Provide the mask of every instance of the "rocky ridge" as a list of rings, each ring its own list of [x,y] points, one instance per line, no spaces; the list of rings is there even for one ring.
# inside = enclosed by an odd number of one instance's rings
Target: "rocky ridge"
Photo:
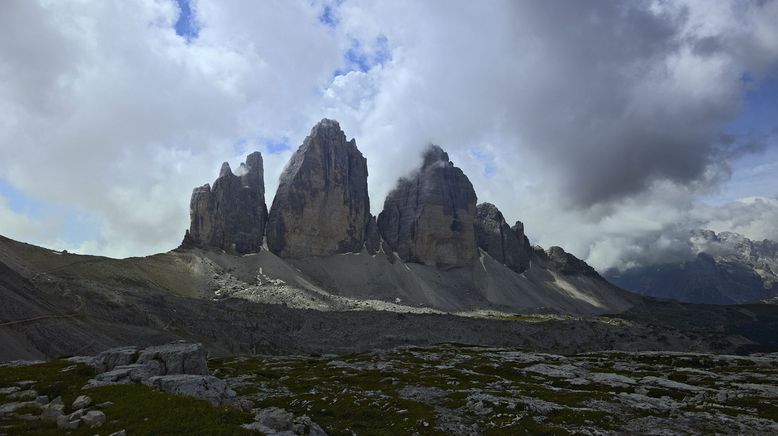
[[[359,253],[363,248],[372,255],[382,251],[393,258],[395,252],[401,261],[426,265],[445,270],[473,266],[479,257],[479,248],[518,274],[527,270],[534,254],[520,220],[511,228],[495,205],[485,203],[476,207],[476,194],[467,176],[451,162],[447,153],[440,146],[430,145],[423,154],[420,167],[410,176],[399,179],[395,188],[385,200],[383,209],[377,218],[371,215],[367,186],[367,162],[352,138],[349,142],[337,121],[325,119],[317,123],[291,158],[283,172],[269,214],[265,205],[261,153],[251,153],[235,176],[226,162],[212,189],[208,184],[194,190],[191,203],[191,225],[181,248],[209,247],[240,254],[260,252],[264,237],[271,252],[285,259],[318,258],[347,253]],[[560,257],[557,262],[545,262],[552,266],[570,264]]]
[[[644,295],[693,303],[720,304],[736,304],[766,300],[778,296],[778,242],[768,240],[753,241],[739,234],[728,232],[715,233],[709,230],[698,230],[691,233],[690,244],[696,255],[690,259],[676,263],[666,263],[635,268],[624,271],[607,271],[605,275],[607,279],[624,288]]]
[[[510,227],[497,207],[490,203],[482,203],[477,205],[475,219],[475,231],[478,247],[488,253],[495,259],[518,273],[522,272],[529,268],[530,260],[532,253],[532,248],[527,238],[524,234],[524,225],[518,220],[514,226]]]
[[[208,183],[193,190],[190,205],[190,229],[186,232],[182,246],[187,247],[214,247],[233,253],[243,254],[256,252],[261,249],[267,216],[267,208],[265,202],[263,163],[261,153],[255,152],[247,156],[246,162],[240,165],[237,175],[233,173],[228,163],[223,162],[219,176],[211,187]]]

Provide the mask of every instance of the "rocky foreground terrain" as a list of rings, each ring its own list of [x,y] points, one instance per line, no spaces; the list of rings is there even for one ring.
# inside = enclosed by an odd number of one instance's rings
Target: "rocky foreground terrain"
[[[405,347],[348,355],[268,356],[232,356],[205,361],[204,350],[195,344],[179,343],[145,349],[126,347],[87,357],[41,363],[15,362],[0,366],[0,434],[148,434],[304,434],[308,435],[411,434],[471,435],[476,434],[769,434],[778,432],[778,353],[744,356],[659,352],[595,352],[566,355],[533,352],[512,348],[478,347],[450,344],[422,347]]]

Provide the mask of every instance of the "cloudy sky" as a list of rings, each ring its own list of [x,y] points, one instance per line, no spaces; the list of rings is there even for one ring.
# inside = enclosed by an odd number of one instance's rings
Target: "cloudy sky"
[[[0,2],[0,234],[51,248],[119,257],[145,255],[175,248],[187,227],[190,189],[214,180],[222,161],[237,165],[252,150],[264,153],[269,205],[284,164],[315,123],[323,117],[336,118],[368,159],[372,210],[376,215],[398,177],[413,170],[426,143],[440,143],[470,178],[481,201],[494,202],[510,221],[523,220],[533,244],[562,246],[601,269],[672,260],[690,255],[689,230],[699,228],[736,231],[755,239],[778,237],[778,1],[701,0],[611,1],[413,1],[67,0],[7,0]]]

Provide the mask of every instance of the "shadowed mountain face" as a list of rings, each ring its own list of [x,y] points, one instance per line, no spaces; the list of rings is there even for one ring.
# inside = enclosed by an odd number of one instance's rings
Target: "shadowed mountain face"
[[[357,148],[355,140],[348,141],[336,120],[324,119],[316,125],[300,147],[291,158],[280,178],[279,186],[270,211],[267,233],[268,246],[272,252],[287,258],[299,258],[360,251],[365,243],[365,234],[371,219],[367,186],[367,161]]]
[[[191,223],[183,242],[184,246],[210,247],[219,248],[228,252],[242,254],[258,252],[261,248],[267,217],[267,211],[264,195],[263,161],[260,152],[255,152],[248,156],[246,162],[241,164],[236,175],[231,170],[227,162],[223,163],[219,176],[214,183],[212,189],[208,184],[194,189],[191,197],[190,210]]]
[[[388,246],[403,260],[444,268],[460,267],[473,264],[478,256],[474,224],[477,197],[471,183],[461,170],[453,165],[448,156],[440,147],[433,145],[424,153],[422,167],[412,177],[400,179],[396,187],[386,198],[383,210],[378,217],[379,232]]]
[[[692,234],[691,242],[700,252],[695,258],[680,263],[664,264],[632,269],[624,272],[609,271],[605,275],[608,280],[623,288],[648,296],[694,303],[723,304],[735,304],[765,300],[778,295],[778,243],[769,240],[753,241],[734,233],[724,232],[717,234],[711,231],[697,231]]]
[[[530,257],[532,253],[532,248],[527,237],[523,234],[524,225],[519,221],[512,228],[508,225],[503,216],[496,206],[490,203],[482,203],[477,206],[475,220],[475,228],[477,243],[479,247],[488,253],[495,259],[518,273],[525,271],[530,265]]]

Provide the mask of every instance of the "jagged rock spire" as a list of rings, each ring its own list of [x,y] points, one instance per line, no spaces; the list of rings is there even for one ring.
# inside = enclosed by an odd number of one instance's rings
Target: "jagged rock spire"
[[[472,264],[478,256],[474,231],[474,219],[477,198],[471,183],[461,170],[453,165],[445,151],[436,145],[430,145],[422,157],[422,167],[409,178],[400,179],[396,187],[386,198],[383,209],[378,218],[378,229],[386,244],[405,261],[416,262],[443,268],[457,267]]]
[[[367,162],[357,147],[355,140],[348,141],[338,122],[330,119],[324,119],[313,127],[309,135],[291,158],[279,179],[279,186],[270,211],[267,230],[268,249],[282,257],[298,258],[360,251],[365,243],[365,234],[371,219],[367,186]]]
[[[212,186],[206,184],[193,190],[190,205],[190,227],[181,246],[191,246],[219,248],[229,252],[242,254],[260,251],[267,219],[267,209],[264,197],[263,160],[260,152],[254,152],[248,156],[245,163],[241,165],[239,175],[235,175],[226,161],[222,164],[219,176]]]

